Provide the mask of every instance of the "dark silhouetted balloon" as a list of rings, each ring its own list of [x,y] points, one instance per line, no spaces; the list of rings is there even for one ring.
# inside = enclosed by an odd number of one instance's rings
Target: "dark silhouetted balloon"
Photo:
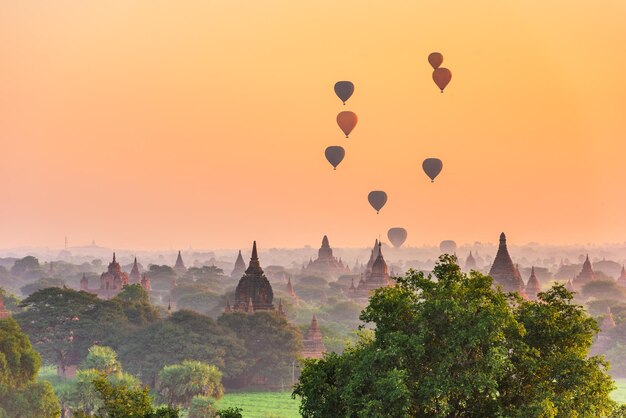
[[[428,158],[423,161],[422,167],[424,171],[428,176],[431,180],[432,183],[434,180],[439,174],[442,170],[443,165],[441,160],[437,158]]]
[[[435,69],[439,68],[443,62],[443,55],[438,52],[434,52],[430,54],[429,53],[428,60],[431,66]]]
[[[341,111],[337,116],[337,122],[339,126],[346,136],[347,139],[356,125],[358,120],[357,116],[354,112],[348,111]]]
[[[339,81],[334,85],[334,90],[336,94],[342,101],[344,105],[347,100],[351,97],[354,92],[354,84],[349,81]]]
[[[386,203],[387,201],[387,194],[383,191],[373,191],[368,194],[368,200],[370,204],[377,212],[378,213]]]
[[[442,253],[453,255],[455,254],[457,249],[457,245],[455,241],[451,240],[445,240],[441,242],[439,247]]]
[[[388,237],[391,243],[397,248],[401,247],[404,242],[406,241],[407,237],[407,233],[406,229],[398,227],[388,229]]]
[[[434,70],[432,76],[435,83],[443,93],[445,88],[451,80],[452,75],[450,69],[440,67]]]
[[[336,167],[341,163],[345,156],[345,151],[343,147],[339,146],[330,146],[326,148],[325,153],[326,158],[328,161],[334,168],[336,171]]]

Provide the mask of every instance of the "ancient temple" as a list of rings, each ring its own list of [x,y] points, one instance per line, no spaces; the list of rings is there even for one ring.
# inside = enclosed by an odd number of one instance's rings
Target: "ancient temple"
[[[318,257],[314,260],[310,260],[308,264],[304,269],[304,273],[324,277],[338,277],[344,274],[349,274],[351,270],[333,255],[333,251],[329,244],[328,237],[325,235],[322,240],[322,244],[318,252]]]
[[[619,278],[617,280],[617,285],[622,287],[626,287],[626,269],[622,266]]]
[[[607,313],[602,320],[600,324],[600,332],[596,336],[596,338],[590,350],[590,355],[597,355],[604,354],[611,344],[611,339],[609,331],[616,327],[616,324],[610,308],[608,308]]]
[[[241,251],[239,251],[235,263],[233,271],[231,273],[231,277],[234,278],[241,278],[241,276],[245,273],[246,267],[244,260],[242,256]]]
[[[490,270],[489,274],[494,280],[494,284],[501,286],[504,292],[519,292],[523,287],[523,281],[522,281],[518,270],[514,264],[509,254],[506,242],[506,237],[504,233],[501,233],[499,243],[499,247],[497,253]]]
[[[175,264],[173,268],[176,272],[180,273],[184,273],[187,270],[184,263],[181,255],[181,251],[179,250]]]
[[[536,300],[538,294],[541,290],[541,286],[535,273],[534,266],[531,267],[531,272],[530,276],[526,285],[526,293],[530,300]]]
[[[323,342],[322,334],[315,314],[313,314],[311,324],[303,340],[303,344],[302,357],[304,358],[317,359],[322,358],[325,352],[326,352],[326,348]]]
[[[291,296],[295,304],[297,305],[299,301],[298,297],[291,282],[291,277],[289,277],[286,285],[286,289],[287,293]]]
[[[137,259],[135,256],[133,266],[129,275],[129,283],[134,284],[140,284],[141,280],[141,274],[138,266]]]
[[[259,311],[274,311],[273,298],[273,291],[270,282],[265,276],[263,269],[261,267],[257,252],[256,241],[254,241],[250,263],[244,274],[241,278],[236,288],[235,295],[235,302],[232,308],[232,312],[244,312],[251,313]]]
[[[583,264],[581,272],[576,276],[573,282],[574,288],[578,290],[582,289],[583,286],[588,283],[595,280],[595,274],[593,270],[592,265],[589,259],[588,254]]]
[[[4,303],[4,299],[1,293],[0,296],[0,320],[3,319],[5,319],[11,317],[11,312],[6,309]]]
[[[474,270],[477,270],[477,266],[476,261],[472,254],[471,250],[468,256],[465,261],[465,265],[464,267],[467,272]]]
[[[115,253],[113,253],[113,260],[108,266],[107,271],[100,276],[100,286],[96,289],[90,289],[88,279],[84,273],[80,281],[80,290],[96,294],[99,297],[105,299],[109,299],[117,295],[125,285],[132,284],[141,284],[148,292],[150,289],[150,282],[147,276],[144,273],[144,276],[135,282],[131,283],[127,274],[128,273],[123,272],[119,263],[117,262]],[[136,259],[133,269],[134,271],[136,266],[138,270]]]
[[[377,238],[371,251],[370,258],[365,268],[365,273],[368,274],[371,272],[373,264],[376,259],[378,255],[379,247],[379,243]]]
[[[353,281],[350,288],[344,293],[349,297],[357,301],[366,303],[373,291],[379,288],[389,286],[392,284],[389,274],[387,265],[384,259],[382,252],[381,243],[377,241],[378,247],[376,253],[376,257],[369,270],[364,276],[362,275],[358,285],[355,287]]]
[[[145,290],[149,292],[151,289],[151,283],[149,278],[147,274],[145,272],[142,276],[140,284]]]

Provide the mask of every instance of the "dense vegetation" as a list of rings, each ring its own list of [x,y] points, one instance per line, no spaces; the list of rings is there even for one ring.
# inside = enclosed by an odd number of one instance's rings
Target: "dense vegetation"
[[[599,326],[580,306],[572,304],[572,295],[561,285],[541,294],[538,302],[523,301],[515,295],[507,295],[493,288],[492,279],[477,272],[465,275],[451,256],[444,256],[434,270],[434,277],[426,277],[423,273],[411,272],[397,280],[397,287],[378,289],[361,316],[364,321],[376,324],[373,333],[342,354],[330,354],[320,361],[308,360],[293,394],[302,397],[301,414],[306,417],[355,416],[381,417],[386,416],[441,417],[474,416],[545,417],[610,416],[615,406],[609,397],[614,384],[606,372],[606,363],[599,357],[586,357]]]

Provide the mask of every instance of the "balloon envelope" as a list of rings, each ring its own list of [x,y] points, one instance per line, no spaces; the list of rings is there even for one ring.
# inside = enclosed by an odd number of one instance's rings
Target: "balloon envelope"
[[[388,229],[388,237],[391,243],[397,248],[401,247],[404,242],[406,241],[407,237],[407,233],[406,229],[398,227]]]
[[[383,191],[373,191],[368,194],[368,200],[370,204],[377,212],[378,213],[386,203],[387,201],[387,194]]]
[[[443,94],[445,88],[451,80],[452,75],[450,70],[446,68],[441,67],[433,70],[432,78]]]
[[[434,52],[430,54],[429,53],[428,60],[431,66],[435,69],[439,68],[443,62],[443,55],[438,52]]]
[[[345,151],[343,147],[339,146],[330,146],[326,148],[325,153],[326,158],[331,165],[335,168],[341,163],[345,156]]]
[[[428,158],[423,161],[422,167],[424,171],[428,176],[431,180],[432,183],[434,180],[439,174],[442,170],[443,165],[441,160],[437,158]]]
[[[341,111],[337,116],[337,123],[346,136],[347,139],[356,125],[358,120],[357,116],[354,112],[348,111]]]
[[[445,240],[441,242],[439,247],[442,253],[450,254],[451,255],[455,254],[457,247],[457,245],[455,241],[451,240]]]
[[[334,85],[334,90],[336,94],[342,101],[344,105],[347,100],[351,97],[354,92],[354,84],[349,81],[339,81]]]

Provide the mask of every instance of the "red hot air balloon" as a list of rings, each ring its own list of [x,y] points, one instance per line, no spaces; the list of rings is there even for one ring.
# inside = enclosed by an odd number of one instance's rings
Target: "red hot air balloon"
[[[407,238],[407,233],[406,229],[397,227],[395,228],[390,228],[387,235],[391,243],[397,248],[401,247]]]
[[[428,55],[428,61],[433,68],[435,70],[440,67],[443,62],[443,55],[438,52],[434,52]]]
[[[446,68],[441,67],[433,70],[432,78],[443,94],[445,88],[451,80],[452,75],[450,70]]]
[[[348,111],[343,111],[338,114],[336,119],[339,126],[346,136],[347,139],[356,125],[358,120],[357,116],[354,112]]]
[[[424,171],[431,180],[432,183],[434,180],[439,174],[442,170],[443,164],[441,160],[437,158],[428,158],[423,161],[422,167]]]
[[[387,194],[383,191],[373,191],[368,194],[368,200],[370,204],[377,212],[378,213],[386,203],[387,201]]]
[[[336,167],[343,161],[345,155],[345,151],[343,147],[339,146],[330,146],[326,148],[325,153],[326,158],[328,161],[334,168],[336,171]]]
[[[351,97],[354,92],[354,84],[349,81],[338,81],[334,86],[334,90],[336,94],[342,101],[344,105],[347,100]]]

